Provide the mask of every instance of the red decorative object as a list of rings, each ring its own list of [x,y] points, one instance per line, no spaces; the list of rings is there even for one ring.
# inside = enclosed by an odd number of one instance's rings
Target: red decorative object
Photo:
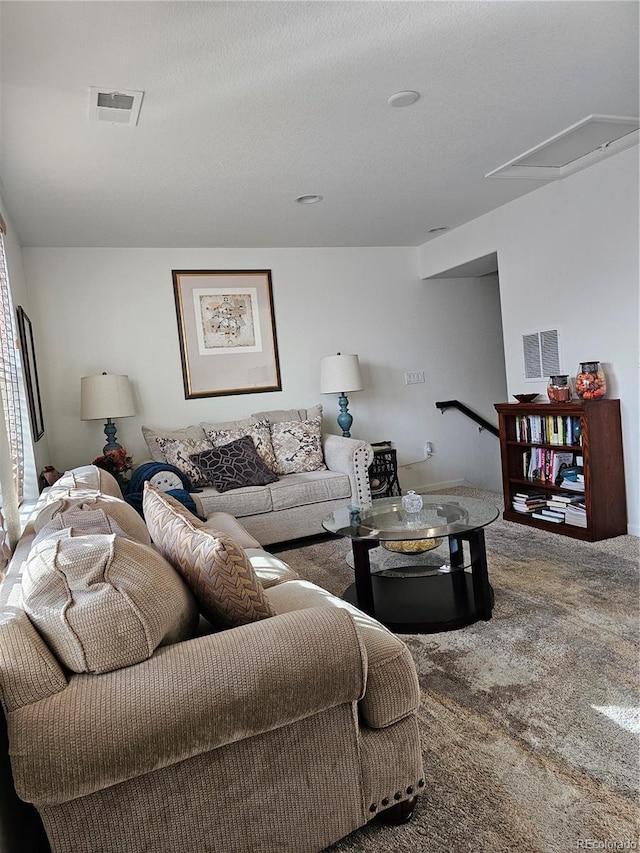
[[[100,456],[93,460],[93,464],[105,470],[114,475],[122,474],[127,471],[132,469],[133,466],[132,457],[128,456],[125,447],[120,449],[107,451],[104,455]]]
[[[581,362],[580,369],[577,374],[575,384],[578,397],[585,400],[596,399],[600,399],[605,396],[607,389],[606,377],[599,361]]]

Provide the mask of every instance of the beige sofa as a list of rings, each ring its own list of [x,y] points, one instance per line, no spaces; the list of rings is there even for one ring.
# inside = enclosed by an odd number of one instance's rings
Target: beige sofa
[[[197,495],[204,515],[208,517],[212,512],[226,512],[241,520],[244,527],[263,545],[315,535],[323,532],[322,520],[336,508],[350,502],[363,508],[372,504],[368,470],[373,460],[373,450],[367,442],[321,432],[321,448],[322,466],[314,470],[296,470],[306,465],[290,464],[296,471],[279,475],[278,481],[265,485],[241,487],[222,493],[212,486],[206,486]],[[161,441],[168,438],[174,443],[188,442],[197,448],[214,432],[222,443],[266,422],[272,425],[272,431],[281,430],[284,424],[298,422],[317,423],[322,416],[322,407],[318,405],[308,409],[258,412],[243,420],[220,423],[205,422],[179,429],[143,426],[142,430],[149,452],[150,459],[156,462],[169,461],[180,466],[186,455],[186,451],[168,459]]]
[[[270,615],[225,630],[202,618],[201,594],[149,543],[148,528],[121,496],[116,481],[106,473],[87,465],[66,475],[42,497],[16,549],[0,594],[0,692],[8,739],[0,751],[0,848],[6,853],[50,850],[68,853],[201,853],[301,853],[320,850],[381,814],[397,821],[408,817],[424,784],[417,720],[419,689],[413,660],[404,643],[370,617],[301,578],[266,550],[230,515],[219,513],[205,524],[168,506],[175,523],[208,543],[227,543],[227,552],[247,561]],[[204,564],[181,548],[178,556],[201,572]],[[164,507],[169,497],[149,486],[150,498]],[[153,529],[166,533],[170,525],[156,515]],[[133,641],[143,623],[142,650]],[[100,533],[99,518],[112,532]]]

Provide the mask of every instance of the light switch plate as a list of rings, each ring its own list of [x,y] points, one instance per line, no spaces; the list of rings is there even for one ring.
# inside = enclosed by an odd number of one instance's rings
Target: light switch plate
[[[424,383],[425,381],[425,371],[410,371],[405,373],[405,385]]]

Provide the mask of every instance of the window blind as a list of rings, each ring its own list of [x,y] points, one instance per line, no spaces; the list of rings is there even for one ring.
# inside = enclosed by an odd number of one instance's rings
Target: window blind
[[[0,572],[5,567],[11,547],[17,540],[20,534],[19,505],[23,497],[25,462],[23,434],[21,372],[19,362],[15,321],[7,270],[4,241],[5,227],[0,217],[0,435]]]

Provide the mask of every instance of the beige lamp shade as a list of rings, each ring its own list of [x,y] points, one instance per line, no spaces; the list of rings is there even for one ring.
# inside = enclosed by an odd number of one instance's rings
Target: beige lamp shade
[[[102,374],[81,378],[81,420],[90,420],[127,417],[135,415],[135,409],[131,387],[128,375]]]
[[[325,357],[321,360],[320,390],[322,394],[333,393],[338,393],[339,414],[337,420],[344,437],[350,437],[350,429],[354,419],[348,411],[348,400],[345,394],[352,391],[359,391],[363,389],[358,356],[354,354],[339,354]]]
[[[320,368],[320,393],[339,393],[363,390],[358,354],[338,354],[322,358]]]

